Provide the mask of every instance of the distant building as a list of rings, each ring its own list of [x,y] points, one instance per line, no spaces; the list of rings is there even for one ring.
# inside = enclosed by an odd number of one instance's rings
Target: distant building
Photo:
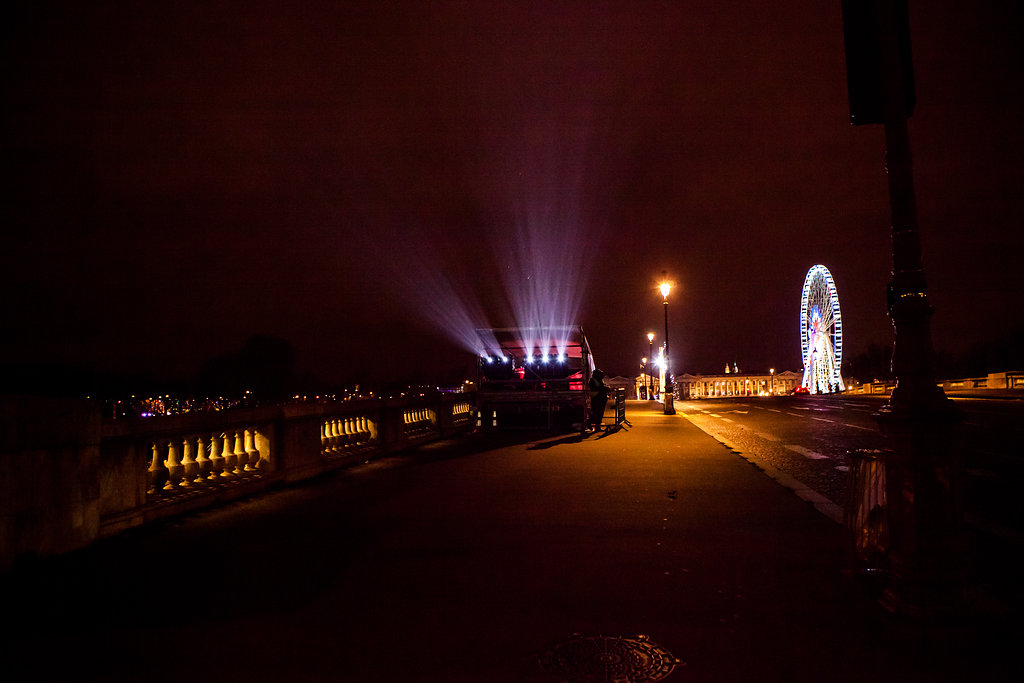
[[[735,364],[733,370],[719,375],[697,375],[685,374],[675,377],[676,396],[681,399],[732,396],[783,395],[791,393],[800,382],[802,375],[789,371],[777,373],[747,374],[739,374]]]

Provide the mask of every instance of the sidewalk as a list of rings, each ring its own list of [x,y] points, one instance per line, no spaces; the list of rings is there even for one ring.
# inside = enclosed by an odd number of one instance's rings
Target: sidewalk
[[[498,443],[475,437],[360,466],[297,488],[278,491],[123,536],[12,577],[5,600],[19,634],[0,651],[9,671],[31,671],[21,680],[188,681],[642,681],[779,681],[1014,681],[1018,672],[1004,664],[1017,649],[967,625],[926,635],[891,621],[843,575],[842,537],[838,525],[680,416],[663,416],[660,404],[634,401],[626,409],[631,428],[608,434],[498,435]]]

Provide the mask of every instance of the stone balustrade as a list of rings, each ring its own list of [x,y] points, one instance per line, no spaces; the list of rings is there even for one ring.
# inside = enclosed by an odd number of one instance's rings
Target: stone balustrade
[[[297,482],[352,464],[473,429],[473,403],[464,395],[447,394],[429,398],[367,399],[327,404],[290,404],[251,409],[154,418],[102,421],[97,405],[79,400],[6,397],[0,400],[3,435],[0,446],[0,570],[10,567],[17,556],[62,553],[142,524],[252,494],[278,484]]]
[[[939,380],[936,384],[943,389],[945,393],[954,395],[958,393],[983,396],[987,393],[994,394],[1000,392],[1024,392],[1024,371],[991,373],[983,377]],[[895,380],[860,383],[855,380],[848,380],[848,393],[861,394],[889,395],[896,386]]]

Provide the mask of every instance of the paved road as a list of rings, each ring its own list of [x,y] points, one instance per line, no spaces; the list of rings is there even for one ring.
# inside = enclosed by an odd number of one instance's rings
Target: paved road
[[[710,399],[677,403],[677,408],[703,430],[789,475],[836,504],[830,511],[839,520],[849,481],[850,453],[858,450],[885,453],[893,447],[888,438],[880,432],[873,416],[885,400],[878,397],[843,396],[801,397],[771,397]],[[979,560],[975,570],[979,580],[1013,604],[1024,604],[1024,591],[1018,586],[1024,563],[1024,506],[1017,504],[1024,479],[1024,401],[956,397],[955,402],[962,415],[960,441],[964,478],[964,509],[969,539]]]
[[[341,471],[302,486],[272,492],[120,536],[56,561],[21,568],[1,584],[5,624],[15,628],[0,644],[7,680],[184,681],[533,682],[658,680],[613,675],[648,661],[634,649],[557,659],[558,644],[621,637],[635,645],[655,643],[672,655],[670,682],[755,681],[808,682],[1016,680],[1009,658],[1020,638],[1020,622],[962,620],[925,631],[888,618],[843,575],[844,558],[841,528],[679,415],[666,416],[647,402],[632,402],[626,411],[632,427],[608,435],[496,435],[437,445]]]

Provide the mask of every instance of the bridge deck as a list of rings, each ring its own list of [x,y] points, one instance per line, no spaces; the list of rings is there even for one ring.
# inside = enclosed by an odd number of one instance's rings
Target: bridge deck
[[[629,428],[606,434],[498,434],[430,447],[338,472],[303,486],[272,492],[117,537],[9,577],[6,618],[19,632],[4,643],[7,671],[31,671],[35,680],[171,681],[475,681],[642,680],[646,666],[679,681],[998,680],[1006,670],[994,660],[967,655],[964,641],[934,650],[892,634],[871,602],[844,581],[840,527],[678,415],[663,416],[657,403],[629,402]],[[600,649],[591,659],[572,642]]]

